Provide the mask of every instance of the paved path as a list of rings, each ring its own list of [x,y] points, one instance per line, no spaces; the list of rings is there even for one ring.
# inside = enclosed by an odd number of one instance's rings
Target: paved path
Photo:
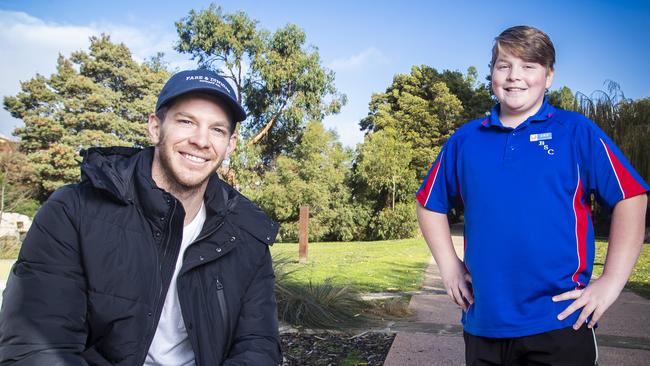
[[[396,324],[390,329],[398,331],[384,365],[389,366],[411,366],[430,365],[453,366],[464,365],[464,346],[460,321],[460,310],[447,296],[440,278],[437,265],[432,261],[426,270],[422,293],[412,296],[409,306],[415,313],[413,322]],[[621,366],[650,364],[650,302],[629,291],[623,291],[616,303],[609,309],[600,323],[597,333],[599,348],[599,364]],[[454,236],[454,245],[458,254],[462,251],[462,237]]]

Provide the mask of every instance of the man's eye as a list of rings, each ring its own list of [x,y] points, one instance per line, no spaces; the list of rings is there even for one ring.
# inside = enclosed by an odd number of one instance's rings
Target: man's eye
[[[192,124],[192,122],[188,120],[187,120],[182,119],[177,121],[181,124]]]
[[[498,64],[497,69],[502,70],[509,68],[509,66],[507,65],[499,65]]]
[[[214,128],[212,129],[213,133],[221,135],[224,135],[225,133],[225,131],[223,129],[219,128]]]

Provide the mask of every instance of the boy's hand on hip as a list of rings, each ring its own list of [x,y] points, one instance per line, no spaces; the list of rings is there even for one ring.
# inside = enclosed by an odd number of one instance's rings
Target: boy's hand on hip
[[[449,274],[442,273],[443,282],[447,293],[452,299],[457,304],[466,312],[468,308],[474,302],[471,275],[465,270],[463,265],[459,260],[459,265]]]
[[[576,331],[584,324],[591,314],[591,318],[587,326],[591,328],[596,324],[606,310],[613,304],[620,294],[621,290],[617,284],[612,282],[607,277],[603,276],[591,282],[586,288],[573,290],[557,295],[552,298],[553,302],[575,299],[567,308],[558,315],[558,320],[563,320],[581,308],[582,310],[579,316],[573,327]]]

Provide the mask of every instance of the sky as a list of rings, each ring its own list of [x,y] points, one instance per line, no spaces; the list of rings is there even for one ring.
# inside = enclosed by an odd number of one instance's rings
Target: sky
[[[322,65],[336,72],[335,86],[349,98],[340,114],[326,117],[324,125],[337,132],[343,145],[353,147],[364,139],[358,123],[368,112],[368,104],[373,93],[382,92],[390,85],[395,74],[408,73],[414,64],[465,72],[470,65],[477,67],[480,81],[489,74],[488,65],[494,38],[507,27],[525,24],[540,28],[550,36],[556,48],[555,80],[551,90],[565,86],[588,95],[604,86],[606,79],[619,83],[626,97],[634,99],[650,97],[650,1],[607,1],[595,0],[554,1],[482,1],[346,0],[310,1],[282,0],[268,1],[215,1],[227,13],[243,11],[259,22],[259,27],[272,31],[291,23],[305,30],[308,44],[318,48]],[[177,37],[174,23],[187,15],[191,9],[200,10],[207,8],[211,1],[166,1],[24,0],[0,0],[0,96],[15,95],[20,89],[20,82],[31,79],[37,73],[48,76],[55,71],[57,55],[88,49],[90,36],[105,33],[128,46],[137,60],[142,61],[162,50],[170,67],[178,69],[195,68],[196,62],[172,49]],[[14,128],[23,124],[3,109],[0,113],[0,134],[10,137]]]

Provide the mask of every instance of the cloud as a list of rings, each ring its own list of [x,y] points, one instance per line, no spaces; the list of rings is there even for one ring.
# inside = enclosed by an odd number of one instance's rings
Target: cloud
[[[336,72],[349,71],[355,71],[369,66],[370,65],[385,64],[389,62],[388,58],[377,49],[373,47],[370,47],[356,54],[346,58],[339,58],[332,61],[326,66]]]
[[[20,90],[20,81],[27,81],[38,73],[47,76],[56,71],[56,61],[59,54],[69,56],[71,52],[88,49],[90,36],[97,36],[103,33],[109,34],[113,42],[121,42],[128,46],[137,62],[145,60],[159,52],[164,52],[171,68],[180,68],[196,67],[195,61],[188,61],[188,56],[180,56],[173,49],[173,44],[176,38],[175,30],[139,28],[124,25],[107,23],[92,23],[84,25],[73,25],[48,22],[25,13],[0,10],[0,47],[3,55],[0,59],[0,96],[14,95]],[[23,122],[11,117],[3,108],[0,112],[0,134],[10,135],[14,128]]]

